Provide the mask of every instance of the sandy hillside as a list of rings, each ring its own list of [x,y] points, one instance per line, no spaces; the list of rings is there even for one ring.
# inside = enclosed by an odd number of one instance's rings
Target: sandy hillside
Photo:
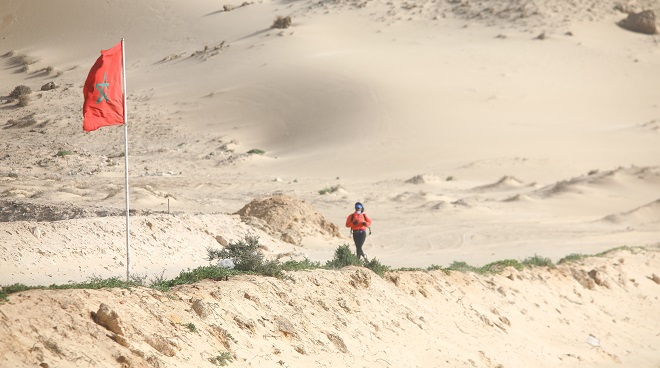
[[[245,276],[223,281],[205,281],[194,285],[178,287],[164,293],[146,288],[93,290],[46,291],[33,290],[11,295],[8,302],[0,306],[0,366],[14,367],[210,367],[225,364],[231,367],[509,367],[657,367],[660,362],[657,309],[660,292],[660,248],[644,250],[622,251],[559,266],[555,269],[537,268],[520,271],[508,267],[499,275],[480,275],[458,272],[396,272],[380,277],[363,268],[349,267],[339,271],[294,272],[285,279]]]
[[[478,266],[500,259],[524,259],[537,254],[556,261],[572,253],[593,254],[621,246],[646,247],[647,251],[588,261],[585,265],[546,271],[524,271],[519,278],[432,274],[400,274],[401,285],[356,269],[293,275],[301,281],[244,278],[177,289],[167,296],[150,290],[117,291],[25,292],[0,306],[1,336],[11,336],[5,364],[94,365],[174,366],[185,360],[209,364],[209,354],[234,353],[240,365],[303,365],[422,366],[445,361],[447,366],[652,366],[658,362],[657,284],[647,278],[658,273],[656,253],[660,232],[660,36],[631,32],[616,25],[631,13],[660,9],[656,0],[629,1],[383,1],[162,1],[4,0],[0,14],[0,285],[44,285],[126,275],[126,244],[123,128],[110,126],[88,134],[82,131],[82,85],[99,52],[126,38],[128,102],[131,270],[136,277],[173,277],[183,270],[208,264],[205,251],[250,234],[258,235],[268,256],[326,262],[338,245],[352,242],[343,223],[357,201],[364,203],[374,225],[365,245],[366,254],[394,267],[426,267],[462,261]],[[125,345],[118,345],[88,317],[103,302],[118,312],[128,330]],[[194,298],[225,307],[207,323],[189,312]],[[591,288],[583,273],[602,267],[610,285]],[[27,99],[17,101],[9,96],[20,84],[32,89]],[[277,16],[291,16],[291,28],[270,28]],[[584,343],[590,333],[601,341],[600,348]],[[351,287],[352,274],[371,281]],[[199,325],[200,333],[188,332],[180,323]],[[231,298],[237,309],[221,303],[221,298]],[[328,299],[314,305],[316,292]],[[372,313],[363,321],[357,311]],[[414,347],[420,332],[427,337]],[[295,315],[302,308],[314,315]]]

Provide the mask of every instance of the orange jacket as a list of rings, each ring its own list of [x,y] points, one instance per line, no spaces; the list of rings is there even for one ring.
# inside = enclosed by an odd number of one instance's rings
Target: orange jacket
[[[369,217],[364,213],[358,214],[354,212],[350,215],[348,217],[346,221],[346,227],[350,227],[354,231],[362,230],[366,230],[372,223]],[[354,224],[354,221],[357,221],[357,225]],[[366,221],[366,225],[364,224]]]

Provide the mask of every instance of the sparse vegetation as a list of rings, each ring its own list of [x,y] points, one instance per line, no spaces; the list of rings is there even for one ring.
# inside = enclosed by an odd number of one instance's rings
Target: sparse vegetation
[[[340,246],[335,250],[333,259],[326,262],[325,268],[338,269],[349,266],[358,266],[362,265],[362,261],[351,250],[349,244],[345,244]]]
[[[336,192],[340,189],[340,185],[336,185],[334,186],[320,190],[317,192],[321,195],[323,195]]]
[[[493,262],[488,264],[481,267],[476,267],[468,264],[462,261],[455,261],[450,264],[450,266],[442,270],[446,272],[453,271],[468,272],[472,272],[480,274],[499,273],[508,267],[513,267],[518,270],[522,270],[525,266],[518,261],[509,259],[507,260],[502,260]],[[434,269],[442,269],[437,266],[434,266]]]
[[[122,288],[126,289],[132,287],[143,286],[143,279],[134,279],[128,282],[117,277],[113,277],[105,279],[95,276],[85,282],[77,283],[71,283],[59,285],[50,285],[47,289],[94,289],[117,288]],[[34,287],[38,289],[42,287]]]
[[[57,157],[62,157],[74,154],[71,151],[67,150],[59,150],[56,154]]]
[[[428,270],[433,270],[429,267],[430,268],[426,269],[419,267],[399,267],[401,268],[392,269],[392,271],[411,272],[424,272]],[[433,269],[436,269],[434,270],[443,269],[440,267],[435,265],[431,267],[438,267]]]
[[[449,181],[453,181],[454,179],[454,177],[453,176],[449,176],[444,180]]]
[[[278,15],[271,27],[272,28],[281,29],[285,29],[290,27],[292,23],[292,20],[290,16],[283,17]]]
[[[451,271],[470,272],[474,272],[478,273],[479,269],[466,263],[467,262],[459,261],[454,261],[444,270]]]
[[[558,265],[580,261],[589,256],[582,254],[572,253],[562,258],[558,261]]]
[[[15,172],[11,172],[6,175],[6,176],[12,178],[18,178],[18,174]]]
[[[236,268],[230,269],[219,266],[204,266],[182,272],[175,278],[171,280],[165,280],[162,276],[151,282],[148,286],[154,289],[164,292],[175,286],[180,285],[192,284],[205,279],[217,280],[227,280],[229,276],[244,274],[257,274],[267,276],[282,277],[284,271],[297,271],[315,269],[338,269],[349,266],[356,266],[368,268],[380,276],[392,269],[388,266],[384,265],[374,258],[367,263],[360,259],[351,251],[351,246],[347,244],[339,246],[335,251],[333,259],[327,261],[325,265],[306,259],[299,261],[290,260],[282,263],[276,260],[266,261],[262,253],[258,237],[251,235],[245,235],[243,239],[229,243],[223,250],[208,249],[209,260],[222,259],[232,259]],[[134,277],[128,282],[116,277],[104,279],[95,276],[85,282],[46,286],[28,286],[18,283],[0,288],[0,301],[7,301],[9,294],[35,289],[83,289],[128,288],[146,286],[146,277]],[[520,262],[512,259],[496,261],[481,267],[476,267],[461,261],[454,261],[446,268],[436,265],[429,266],[426,271],[441,270],[447,273],[453,271],[483,274],[499,273],[508,267],[513,267],[518,270],[528,267],[556,267],[550,259],[536,255]],[[571,254],[561,259],[557,264],[561,264],[578,261],[590,257],[603,257],[613,252],[623,250],[635,253],[636,249],[627,246],[623,246],[593,255]],[[420,268],[400,268],[395,271],[425,271]],[[183,325],[192,332],[197,332],[196,326],[191,323]]]
[[[249,154],[257,154],[261,155],[265,154],[265,151],[264,151],[260,149],[252,149],[247,152]]]
[[[219,366],[227,366],[229,362],[233,361],[232,353],[228,352],[224,352],[214,357],[209,358],[209,361],[213,364]]]
[[[153,288],[162,291],[166,291],[175,286],[180,285],[192,284],[205,279],[217,280],[215,281],[225,280],[230,276],[237,274],[235,271],[217,266],[203,266],[191,270],[183,271],[175,278],[171,280],[165,280],[161,279],[154,282],[150,285]]]
[[[523,266],[534,267],[542,267],[555,268],[555,266],[553,262],[548,258],[539,256],[537,255],[532,256],[534,257],[530,257],[522,261]]]
[[[26,72],[30,70],[30,66],[38,61],[38,59],[27,55],[21,54],[17,54],[13,52],[8,53],[3,56],[7,57],[11,57],[10,62],[15,65],[19,67],[19,72]]]
[[[23,284],[17,283],[1,288],[0,289],[0,301],[4,301],[8,300],[8,296],[9,294],[16,293],[32,289],[34,287],[30,287]]]
[[[522,270],[524,267],[519,261],[510,259],[502,260],[493,262],[488,264],[484,266],[479,269],[479,273],[499,273],[508,267],[513,267],[518,270]]]
[[[23,107],[28,106],[31,100],[31,99],[30,95],[26,94],[23,94],[18,96],[18,106]]]
[[[335,251],[333,259],[326,262],[325,268],[330,269],[338,269],[349,266],[359,266],[368,268],[380,276],[383,276],[386,271],[390,270],[390,267],[382,264],[376,258],[372,258],[370,261],[366,262],[359,258],[351,250],[351,245],[345,244],[338,247]]]
[[[17,100],[19,106],[24,107],[28,105],[31,100],[30,95],[32,91],[30,87],[24,85],[20,85],[15,87],[13,91],[9,94],[9,98],[13,100]]]
[[[188,324],[184,324],[184,328],[185,327],[191,332],[196,333],[198,331],[196,327],[193,323],[186,323]]]
[[[7,122],[7,128],[22,128],[34,125],[38,123],[38,122],[34,117],[35,114],[30,114],[30,115],[23,117],[19,119],[9,119]]]
[[[21,292],[34,289],[48,289],[52,290],[75,289],[92,289],[115,288],[126,288],[142,286],[142,280],[136,280],[128,282],[125,281],[116,277],[104,279],[99,277],[91,277],[88,281],[79,283],[71,283],[58,285],[54,284],[47,287],[43,286],[28,286],[18,283],[8,286],[0,288],[0,300],[4,300],[6,301],[9,294]]]
[[[378,275],[382,277],[384,276],[384,273],[390,270],[390,267],[382,264],[382,263],[375,258],[370,259],[365,265],[365,266]]]
[[[282,269],[285,271],[297,271],[314,269],[318,269],[322,267],[320,262],[311,261],[306,258],[302,261],[298,261],[292,260],[287,261],[282,264]]]
[[[223,259],[230,259],[234,262],[234,270],[260,273],[267,269],[271,274],[274,270],[270,262],[265,261],[264,255],[260,248],[259,239],[257,236],[247,234],[241,240],[229,242],[229,244],[222,249],[207,248],[208,261]]]
[[[9,97],[15,99],[19,98],[19,96],[24,95],[28,95],[32,93],[32,91],[30,87],[24,85],[20,85],[15,87],[13,91],[9,94]]]
[[[12,56],[11,62],[18,65],[25,67],[36,63],[38,60],[37,58],[22,54],[17,54]]]

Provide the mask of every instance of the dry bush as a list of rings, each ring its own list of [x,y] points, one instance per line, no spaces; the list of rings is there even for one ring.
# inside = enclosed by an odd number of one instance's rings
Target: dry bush
[[[28,105],[30,103],[31,99],[30,95],[24,94],[18,96],[18,106],[24,107]]]
[[[283,17],[278,15],[271,27],[271,28],[284,29],[288,28],[292,25],[292,20],[290,16]]]
[[[38,60],[37,58],[22,54],[18,54],[14,56],[12,56],[12,60],[11,58],[12,63],[24,66],[35,64]]]
[[[20,85],[15,87],[13,91],[9,94],[9,97],[14,99],[19,98],[20,95],[28,95],[33,92],[32,91],[30,87],[24,85]]]
[[[20,86],[15,87],[13,91],[10,93],[9,98],[18,100],[18,105],[22,107],[27,106],[30,101],[30,96],[29,96],[32,92],[31,88],[27,86],[23,85],[18,85]]]
[[[34,118],[34,114],[31,114],[26,116],[19,119],[10,119],[8,120],[5,128],[22,128],[32,126],[37,124],[37,120]]]

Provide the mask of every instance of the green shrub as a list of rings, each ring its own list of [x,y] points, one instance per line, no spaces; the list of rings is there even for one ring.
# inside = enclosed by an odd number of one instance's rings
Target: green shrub
[[[443,269],[435,265],[433,269],[441,269],[447,273],[450,271],[469,272],[472,272],[480,274],[493,273],[499,273],[507,267],[513,267],[518,270],[522,270],[524,266],[518,261],[509,259],[507,260],[502,260],[493,262],[488,264],[481,267],[477,267],[470,265],[465,262],[461,261],[455,261],[451,263],[449,267]]]
[[[337,191],[341,188],[340,187],[339,185],[336,185],[334,186],[320,190],[317,192],[321,195],[323,195],[336,192]]]
[[[554,268],[555,266],[551,259],[543,257],[536,255],[532,256],[534,257],[530,257],[522,261],[523,266],[534,267],[543,267]]]
[[[264,151],[260,149],[252,149],[247,152],[249,154],[257,154],[261,155],[265,154],[265,151]]]
[[[59,150],[56,154],[57,157],[62,157],[74,154],[71,152],[73,151],[65,150]]]
[[[186,323],[188,324],[184,324],[184,328],[185,326],[189,331],[194,333],[198,331],[196,327],[193,323]]]
[[[446,268],[447,271],[451,271],[470,272],[479,272],[479,269],[475,267],[470,265],[463,261],[454,261],[450,264],[450,266]]]
[[[560,265],[562,264],[576,262],[583,259],[588,257],[587,255],[575,253],[572,253],[560,259],[557,264]]]
[[[248,270],[265,276],[276,277],[280,277],[283,275],[282,272],[283,271],[281,263],[276,260],[264,261],[260,266],[253,270]]]
[[[76,283],[70,283],[59,285],[53,284],[48,287],[48,289],[91,289],[114,288],[127,288],[131,287],[144,286],[140,280],[133,280],[128,282],[125,280],[117,277],[113,277],[104,279],[99,277],[94,276],[84,282]]]
[[[224,259],[230,259],[233,261],[236,270],[247,271],[253,271],[259,267],[264,261],[264,257],[259,246],[259,239],[257,236],[249,235],[245,235],[243,239],[236,241],[229,242],[229,244],[222,249],[207,248],[208,258],[209,261]]]
[[[48,289],[53,290],[76,289],[91,289],[114,288],[125,288],[143,286],[142,282],[134,280],[129,282],[119,278],[115,277],[105,279],[98,277],[91,277],[88,281],[79,283],[71,283],[56,285],[58,284],[53,284],[47,287],[43,286],[28,286],[21,284],[15,284],[0,288],[0,300],[7,300],[7,296],[10,294],[35,289]]]
[[[382,264],[375,258],[373,258],[364,265],[378,275],[382,277],[386,271],[389,271],[390,267]]]
[[[233,360],[232,354],[228,352],[224,352],[214,357],[209,358],[209,361],[213,364],[219,366],[227,366],[229,362]]]
[[[288,271],[295,271],[306,270],[317,269],[321,268],[320,262],[316,261],[311,261],[306,258],[304,260],[300,261],[291,260],[284,262],[281,266],[283,270]]]
[[[499,273],[503,271],[507,267],[513,267],[518,270],[522,270],[524,267],[519,261],[510,259],[502,260],[493,262],[486,265],[480,268],[478,272],[481,273]]]
[[[235,271],[219,266],[203,266],[191,270],[183,271],[175,278],[171,280],[158,280],[152,283],[149,287],[162,291],[168,290],[172,287],[179,285],[183,285],[192,284],[205,279],[209,279],[218,281],[225,280],[230,276],[237,273]]]
[[[266,261],[260,246],[258,236],[249,235],[245,235],[242,240],[232,241],[222,249],[207,248],[207,252],[209,261],[220,259],[230,259],[233,261],[235,270],[240,271],[251,272],[268,276],[281,276],[282,270],[281,264],[277,261]]]
[[[7,301],[8,299],[8,295],[14,293],[20,292],[36,288],[34,287],[26,286],[26,285],[18,283],[13,284],[2,288],[0,288],[0,301]]]
[[[345,244],[338,247],[335,251],[333,259],[326,262],[326,268],[335,269],[342,268],[348,266],[362,266],[362,262],[356,255],[351,252],[349,244]]]

